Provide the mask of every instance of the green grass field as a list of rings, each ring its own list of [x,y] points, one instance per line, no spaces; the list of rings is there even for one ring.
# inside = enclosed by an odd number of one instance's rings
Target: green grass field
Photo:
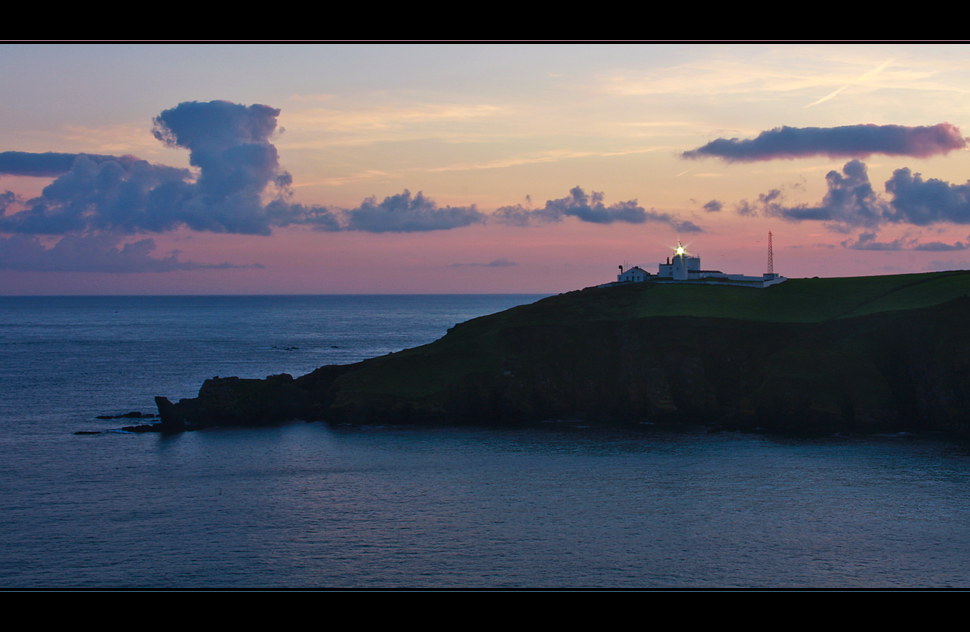
[[[518,327],[556,326],[657,317],[685,316],[731,319],[753,322],[796,323],[817,323],[883,312],[931,307],[970,294],[970,271],[864,277],[795,279],[764,289],[732,286],[640,283],[570,292],[460,324],[448,335],[431,344],[365,362],[369,367],[367,380],[357,381],[355,389],[406,396],[426,396],[470,373],[485,373],[498,371],[503,358],[517,351],[509,346],[503,331]]]
[[[861,277],[794,279],[763,289],[732,286],[642,283],[603,288],[592,288],[548,298],[535,304],[514,309],[497,316],[511,324],[520,319],[531,322],[576,322],[586,320],[610,320],[659,316],[690,316],[724,318],[769,322],[819,322],[889,311],[930,307],[970,293],[970,270],[931,273]]]
[[[637,306],[637,316],[644,317],[659,315],[687,315],[776,322],[818,322],[888,311],[911,309],[933,306],[970,293],[970,272],[952,272],[864,277],[791,279],[781,284],[762,289],[725,286],[692,286],[685,284],[658,286],[661,292],[651,296],[651,292],[644,292]]]

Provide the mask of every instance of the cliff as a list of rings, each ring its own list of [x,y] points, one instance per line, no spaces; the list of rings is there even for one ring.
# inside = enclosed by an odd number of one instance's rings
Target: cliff
[[[434,343],[350,365],[326,366],[297,379],[285,374],[260,380],[225,378],[206,380],[197,397],[174,404],[157,397],[163,430],[221,425],[262,425],[296,418],[340,423],[513,424],[555,419],[585,419],[591,422],[662,422],[790,432],[940,430],[970,434],[970,272],[946,273],[836,279],[797,279],[765,289],[644,283],[571,292],[459,324]]]

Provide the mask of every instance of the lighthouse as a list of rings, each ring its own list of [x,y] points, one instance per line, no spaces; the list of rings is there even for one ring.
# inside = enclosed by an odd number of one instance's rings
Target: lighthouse
[[[697,277],[701,271],[700,268],[700,258],[689,254],[679,241],[671,261],[669,258],[666,264],[660,263],[659,277],[678,281],[685,281],[690,278]],[[688,273],[695,273],[693,277]]]
[[[687,254],[684,248],[679,241],[672,262],[672,275],[674,280],[686,281],[688,277],[688,269]]]
[[[768,272],[759,277],[747,276],[740,274],[727,274],[718,270],[702,270],[699,256],[687,252],[686,248],[679,241],[672,257],[667,257],[666,263],[660,263],[658,273],[655,277],[637,266],[625,271],[622,265],[616,281],[606,286],[635,282],[668,283],[688,282],[710,285],[732,285],[763,288],[783,282],[788,279],[773,272],[771,242],[771,234],[769,234]]]

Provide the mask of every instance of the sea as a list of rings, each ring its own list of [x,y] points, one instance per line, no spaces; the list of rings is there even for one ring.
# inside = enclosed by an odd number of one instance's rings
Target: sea
[[[970,586],[970,445],[934,435],[838,436],[810,439],[691,429],[677,432],[643,423],[625,428],[556,419],[522,428],[353,427],[296,421],[266,428],[218,428],[172,435],[125,433],[121,427],[142,421],[97,416],[155,412],[153,396],[192,397],[210,376],[302,375],[322,365],[349,363],[434,341],[459,322],[540,299],[537,295],[373,296],[0,297],[0,589],[221,589],[272,588],[420,589],[965,588]]]

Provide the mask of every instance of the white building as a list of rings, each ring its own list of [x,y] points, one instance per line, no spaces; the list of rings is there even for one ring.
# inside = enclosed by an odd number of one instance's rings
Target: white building
[[[681,281],[699,278],[701,274],[706,273],[700,269],[700,258],[689,255],[679,242],[672,260],[669,257],[666,264],[660,263],[659,268],[658,279],[671,279]],[[712,273],[721,274],[717,270]]]
[[[659,271],[656,277],[636,266],[626,271],[620,266],[621,273],[617,276],[617,282],[608,285],[622,284],[634,282],[656,282],[669,283],[686,282],[717,285],[731,285],[763,288],[783,282],[787,279],[774,272],[765,273],[761,276],[748,276],[737,274],[727,274],[717,270],[702,270],[699,256],[692,256],[679,242],[674,255],[664,263],[659,264]]]
[[[635,266],[625,271],[623,270],[623,266],[620,266],[620,273],[617,278],[617,283],[624,283],[641,282],[649,280],[651,276],[651,274],[637,266]]]

